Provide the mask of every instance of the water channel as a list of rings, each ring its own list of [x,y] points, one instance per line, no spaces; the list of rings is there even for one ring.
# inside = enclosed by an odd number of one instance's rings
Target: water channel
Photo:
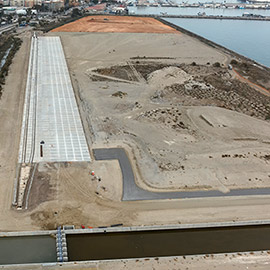
[[[270,249],[270,224],[260,225],[231,226],[223,227],[174,228],[168,229],[163,227],[157,228],[134,228],[108,228],[89,230],[72,230],[66,231],[67,247],[69,261],[83,261],[114,259],[153,257],[210,254],[261,251]],[[38,235],[10,236],[4,235],[0,236],[0,265],[13,264],[45,263],[56,262],[56,247],[55,230],[42,235]]]
[[[29,236],[0,237],[0,265],[9,264],[18,264],[52,262],[56,262],[56,246],[55,237],[48,235],[33,236],[27,235]]]
[[[251,251],[266,250],[270,249],[270,226],[247,226],[246,227],[218,228],[182,229],[147,231],[119,232],[110,233],[86,234],[75,234],[67,235],[67,241],[69,257],[69,261],[96,260],[133,258],[171,256],[203,254],[225,253]]]

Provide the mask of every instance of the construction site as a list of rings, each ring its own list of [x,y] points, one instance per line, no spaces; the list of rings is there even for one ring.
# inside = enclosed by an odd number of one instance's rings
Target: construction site
[[[19,35],[23,42],[12,63],[2,91],[0,102],[1,137],[0,142],[0,231],[5,232],[46,230],[56,230],[58,226],[71,225],[78,229],[89,229],[117,224],[124,227],[141,226],[159,226],[209,223],[263,221],[270,220],[270,106],[270,69],[225,50],[205,43],[155,19],[123,16],[89,16],[54,29],[48,33],[27,31]],[[146,269],[162,269],[169,262],[165,260],[157,266],[155,261],[145,263]],[[214,256],[211,262],[204,264],[202,256],[197,263],[208,269],[217,265]],[[114,265],[104,264],[101,269],[123,269],[125,264],[119,262]],[[230,257],[227,267],[243,259]],[[144,265],[137,266],[131,261],[127,269],[140,269]],[[259,255],[263,261],[270,255],[266,252]]]

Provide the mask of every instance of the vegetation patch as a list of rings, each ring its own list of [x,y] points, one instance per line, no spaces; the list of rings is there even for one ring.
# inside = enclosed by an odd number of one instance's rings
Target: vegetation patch
[[[50,22],[44,20],[43,22],[42,19],[39,23],[39,27],[36,27],[35,30],[42,31],[45,33],[69,23],[73,22],[84,17],[85,16],[79,15],[72,17],[64,18],[58,21],[54,21]]]
[[[1,55],[0,56],[2,61],[2,59],[6,51],[12,46],[12,47],[10,50],[5,62],[0,71],[0,96],[1,98],[3,87],[3,86],[5,83],[5,78],[8,74],[9,70],[9,66],[11,65],[12,61],[13,58],[16,53],[20,47],[22,42],[23,41],[19,38],[15,37],[8,37],[7,40],[7,44],[3,43],[3,46],[0,46]]]
[[[238,73],[252,82],[265,88],[270,91],[270,69],[265,67],[262,67],[252,63],[236,61],[234,58],[231,62],[231,64]]]

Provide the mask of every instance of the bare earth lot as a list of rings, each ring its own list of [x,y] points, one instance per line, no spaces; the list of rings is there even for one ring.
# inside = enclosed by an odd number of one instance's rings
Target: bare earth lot
[[[187,256],[155,258],[150,258],[126,260],[121,260],[102,262],[80,262],[65,264],[60,264],[56,266],[47,265],[45,264],[41,266],[32,266],[31,270],[61,269],[66,270],[73,269],[96,270],[123,270],[121,269],[130,270],[138,270],[142,269],[147,270],[160,269],[195,270],[199,269],[206,270],[244,270],[249,269],[264,270],[269,268],[269,252],[257,252],[255,253],[229,254],[193,256]],[[7,267],[4,269],[21,269],[19,270],[29,269],[29,266],[21,266],[19,267]]]
[[[132,164],[138,185],[149,190],[159,191],[206,190],[217,189],[225,193],[232,189],[245,188],[270,187],[270,148],[269,99],[246,84],[236,80],[232,73],[225,68],[229,60],[226,55],[185,35],[165,32],[161,35],[150,29],[155,33],[50,33],[61,37],[90,150],[99,147],[124,147]],[[153,201],[121,202],[122,186],[121,170],[117,161],[93,161],[89,163],[38,163],[27,210],[18,211],[11,208],[15,171],[17,160],[30,39],[30,35],[24,34],[22,47],[16,55],[7,79],[0,105],[0,231],[11,231],[53,229],[62,224],[74,224],[78,229],[81,225],[95,227],[121,223],[125,226],[134,226],[254,220],[270,219],[270,196],[262,196],[223,198],[211,198]],[[120,260],[112,262],[77,264],[83,269],[196,269],[268,269],[269,253],[264,252],[252,254],[229,254],[131,260]],[[105,31],[98,24],[107,25],[97,20],[94,29],[89,29],[89,22],[85,31]],[[73,269],[74,265],[63,265],[54,268]],[[89,174],[92,170],[100,177],[100,182]],[[32,268],[43,269],[52,268],[51,264]],[[213,66],[218,61],[221,66]],[[267,85],[268,79],[262,82]],[[132,30],[125,28],[124,32]]]
[[[51,31],[54,32],[104,32],[111,33],[115,32],[132,33],[174,33],[179,34],[181,33],[172,28],[163,24],[160,22],[152,18],[135,17],[117,16],[89,16],[79,20],[62,26]]]
[[[154,36],[162,46],[155,48],[149,46],[149,34],[115,34],[110,36],[113,47],[108,46],[109,52],[105,53],[107,44],[101,42],[105,34],[72,34],[62,33],[62,40],[73,77],[78,83],[79,97],[83,102],[85,118],[89,123],[93,147],[108,146],[118,144],[131,148],[135,156],[138,173],[137,180],[141,186],[155,190],[184,190],[217,189],[225,192],[235,188],[269,187],[269,144],[270,124],[263,121],[269,112],[269,99],[244,84],[232,79],[228,69],[205,64],[212,58],[221,61],[225,58],[215,50],[200,44],[202,53],[192,39],[187,38],[184,45],[178,45],[182,50],[172,50],[175,43],[181,44],[186,37],[168,34]],[[94,48],[87,51],[82,45],[79,53],[75,48],[82,39],[84,44],[103,44],[99,49],[99,53],[103,52],[103,59],[99,62],[94,60],[97,56]],[[191,65],[192,61],[180,56],[187,55],[190,50],[194,58],[198,55],[204,55],[200,59],[201,65]],[[134,57],[135,44],[130,41],[135,39],[146,45],[140,48],[140,55]],[[78,53],[84,55],[84,60],[80,60]],[[127,61],[124,63],[123,55]],[[182,65],[175,66],[177,62]]]
[[[155,191],[217,189],[223,192],[238,188],[269,187],[269,143],[270,125],[266,120],[269,110],[269,100],[247,85],[235,80],[224,64],[228,61],[226,55],[192,38],[182,34],[168,34],[165,29],[165,34],[148,33],[50,33],[61,37],[90,149],[101,147],[124,147],[129,155],[136,177],[137,184],[146,189]],[[2,231],[44,229],[52,229],[61,224],[73,224],[77,227],[84,226],[101,226],[122,223],[126,226],[137,225],[192,223],[219,221],[262,219],[270,219],[268,196],[232,198],[214,198],[134,202],[121,202],[122,190],[122,180],[119,165],[116,161],[94,161],[90,163],[39,163],[30,195],[28,211],[16,211],[11,209],[11,205],[18,150],[27,59],[29,50],[29,37],[25,37],[23,45],[14,60],[1,101],[1,130],[1,142],[0,178],[2,182],[0,189],[1,213],[0,227]],[[90,175],[92,169],[102,180],[93,179]],[[8,95],[10,89],[15,89],[12,95]],[[217,62],[221,65],[216,67],[212,65]]]

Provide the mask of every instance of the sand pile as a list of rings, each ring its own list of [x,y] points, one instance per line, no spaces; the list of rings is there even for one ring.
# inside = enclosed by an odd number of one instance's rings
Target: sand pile
[[[191,79],[192,77],[183,70],[177,67],[171,66],[170,67],[166,67],[162,69],[155,71],[148,76],[148,83],[154,86],[155,87],[162,88],[176,84],[182,84]]]

